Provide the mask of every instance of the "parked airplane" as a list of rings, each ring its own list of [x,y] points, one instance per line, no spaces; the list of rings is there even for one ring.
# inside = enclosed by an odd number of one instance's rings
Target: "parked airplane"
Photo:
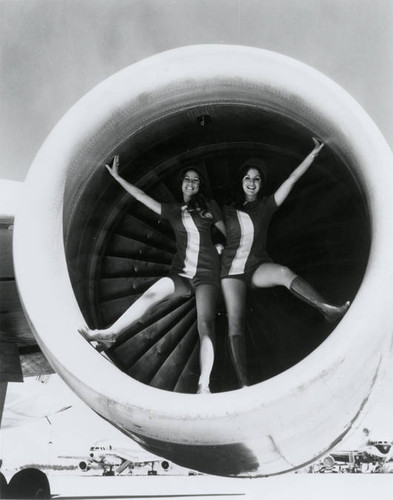
[[[92,469],[102,470],[102,476],[108,476],[119,475],[126,471],[131,474],[134,469],[150,466],[147,475],[157,475],[156,464],[163,471],[168,471],[170,467],[169,462],[142,450],[137,451],[129,449],[114,446],[111,444],[99,442],[90,447],[87,457],[83,457],[78,466],[81,471],[86,472]],[[59,458],[82,458],[80,457],[60,456]]]
[[[334,450],[312,466],[312,472],[349,472],[353,473],[368,472],[384,472],[388,463],[393,461],[393,442],[386,440],[372,440],[368,439],[369,435],[368,429],[363,429],[365,441],[355,450]]]

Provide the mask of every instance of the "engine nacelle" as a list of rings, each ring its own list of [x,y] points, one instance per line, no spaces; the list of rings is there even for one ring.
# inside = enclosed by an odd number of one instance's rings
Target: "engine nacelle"
[[[86,472],[90,470],[91,468],[89,464],[85,461],[80,461],[78,465],[79,469],[84,472]]]
[[[336,463],[335,459],[330,455],[327,455],[327,456],[323,458],[323,462],[324,466],[328,468],[332,468]]]
[[[267,51],[248,47],[204,45],[178,49],[154,56],[124,69],[94,88],[65,115],[42,146],[27,176],[23,203],[15,222],[14,255],[17,282],[23,306],[41,349],[60,376],[92,409],[150,451],[190,469],[221,475],[263,476],[294,470],[323,456],[346,435],[369,401],[391,350],[393,278],[393,219],[386,215],[393,213],[392,153],[372,120],[345,91],[319,72],[295,60]],[[118,368],[93,349],[76,331],[85,321],[97,325],[111,321],[115,306],[126,307],[117,281],[114,292],[110,286],[123,262],[122,233],[114,243],[108,239],[125,211],[128,200],[109,180],[103,166],[119,153],[125,174],[144,189],[152,189],[162,200],[169,196],[173,173],[183,161],[211,161],[214,165],[206,167],[217,198],[224,191],[222,172],[234,173],[232,158],[239,159],[250,152],[270,158],[272,186],[301,161],[313,135],[325,141],[324,158],[304,186],[303,204],[291,204],[280,220],[281,229],[273,239],[277,255],[300,268],[332,292],[344,293],[353,298],[351,309],[332,332],[318,326],[302,333],[302,322],[289,321],[281,346],[284,356],[264,343],[263,356],[278,359],[265,375],[255,359],[255,384],[240,391],[217,383],[217,394],[197,396],[177,389],[181,384],[162,371],[159,376],[147,374],[149,365],[134,359],[134,366]],[[279,253],[289,244],[282,242],[280,234],[289,234],[295,219],[306,224],[300,233],[305,244],[296,250],[296,234],[292,234],[289,253]],[[309,249],[312,241],[324,246],[327,261],[311,267],[318,249]],[[261,314],[255,338],[261,340],[269,329]],[[323,217],[313,224],[321,238],[306,235],[316,213]],[[109,280],[104,274],[107,261],[119,263]],[[309,340],[304,350],[291,357],[306,336]],[[124,362],[135,352],[124,343]],[[100,260],[106,249],[120,252]],[[351,268],[349,281],[342,280],[346,269]],[[319,185],[321,195],[310,198]],[[321,199],[328,200],[325,208],[317,204]],[[157,257],[150,268],[163,263]],[[128,286],[130,278],[122,278],[121,284]],[[138,288],[140,281],[131,280],[132,287]],[[295,206],[303,207],[294,219]],[[331,225],[325,215],[336,217]],[[358,258],[357,247],[365,250]],[[122,353],[113,351],[113,360]],[[133,232],[140,223],[132,223]]]
[[[169,462],[165,460],[164,459],[161,463],[160,461],[161,468],[164,470],[168,470],[170,466]]]

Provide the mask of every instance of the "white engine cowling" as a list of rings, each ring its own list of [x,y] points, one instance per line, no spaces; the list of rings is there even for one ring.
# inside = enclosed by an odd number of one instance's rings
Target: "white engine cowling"
[[[387,214],[393,213],[392,153],[374,123],[348,94],[325,76],[302,63],[272,52],[248,47],[207,45],[182,48],[160,54],[126,68],[100,84],[79,101],[57,125],[41,148],[27,176],[24,200],[15,221],[14,251],[16,276],[22,303],[39,345],[54,368],[72,389],[95,411],[149,450],[181,465],[212,474],[258,476],[276,474],[298,468],[324,455],[347,433],[362,412],[374,389],[390,351],[393,310],[390,303],[393,295],[393,221]],[[370,252],[361,285],[349,311],[334,331],[303,360],[269,379],[239,391],[224,391],[207,397],[176,393],[151,387],[125,374],[97,352],[78,334],[77,329],[84,321],[70,278],[64,240],[69,238],[70,222],[86,189],[98,178],[98,170],[142,129],[147,131],[143,139],[159,142],[159,125],[181,110],[201,120],[215,107],[237,107],[258,108],[296,123],[320,137],[345,166],[361,192],[370,218]],[[148,183],[148,171],[138,177]]]

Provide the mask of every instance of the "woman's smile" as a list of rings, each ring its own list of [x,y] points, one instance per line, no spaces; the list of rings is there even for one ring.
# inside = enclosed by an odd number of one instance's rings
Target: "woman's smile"
[[[187,171],[183,179],[182,184],[182,191],[184,196],[189,197],[194,195],[199,192],[200,182],[200,180],[198,174],[192,170],[188,171]]]
[[[247,201],[251,201],[256,198],[257,195],[261,188],[261,178],[258,170],[254,168],[250,168],[247,172],[242,181],[243,190],[246,196]]]

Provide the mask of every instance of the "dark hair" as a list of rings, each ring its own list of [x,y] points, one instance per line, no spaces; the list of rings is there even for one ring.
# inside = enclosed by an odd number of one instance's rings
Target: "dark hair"
[[[184,168],[180,171],[179,176],[180,186],[184,179],[187,172],[192,171],[196,172],[199,178],[199,188],[198,193],[192,196],[190,200],[186,203],[188,210],[194,210],[198,209],[203,210],[208,210],[207,194],[207,190],[206,181],[201,169],[197,166],[190,165],[190,166]]]
[[[261,178],[262,187],[266,184],[267,176],[267,166],[264,160],[257,158],[248,158],[240,166],[237,174],[236,187],[234,199],[234,206],[238,207],[242,206],[244,202],[244,193],[242,187],[242,181],[244,177],[247,173],[250,168],[253,168],[257,170]],[[262,195],[262,188],[256,196],[261,197]]]
[[[239,169],[239,177],[240,183],[250,168],[253,168],[259,171],[259,175],[260,173],[262,185],[266,184],[267,176],[266,172],[267,168],[265,161],[259,158],[247,158],[242,164]]]

